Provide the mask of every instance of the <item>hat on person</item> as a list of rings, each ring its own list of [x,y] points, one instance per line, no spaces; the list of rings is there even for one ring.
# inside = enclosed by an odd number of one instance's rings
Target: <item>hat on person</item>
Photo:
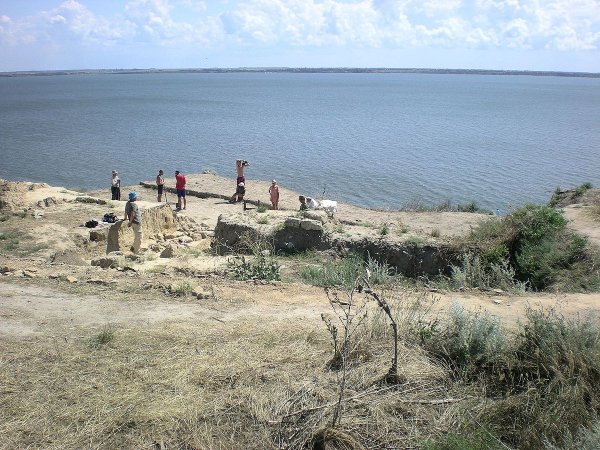
[[[275,179],[273,179],[272,182],[272,184],[276,184],[277,183]]]
[[[137,197],[137,193],[135,192],[130,192],[129,195],[129,200],[132,201],[136,199]]]

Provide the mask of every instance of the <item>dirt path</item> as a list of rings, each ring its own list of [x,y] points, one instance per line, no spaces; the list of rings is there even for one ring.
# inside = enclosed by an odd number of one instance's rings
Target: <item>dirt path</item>
[[[145,300],[108,299],[93,295],[79,295],[63,292],[57,288],[0,282],[0,339],[19,340],[40,337],[64,337],[80,335],[83,329],[96,328],[109,324],[122,328],[148,326],[163,322],[204,322],[233,325],[261,321],[286,322],[292,325],[301,322],[319,326],[321,313],[328,313],[332,311],[322,289],[296,284],[254,285],[250,283],[240,283],[224,280],[215,286],[215,298],[208,301],[194,301],[182,302],[164,297]],[[425,301],[433,304],[433,312],[446,313],[452,305],[457,304],[467,309],[485,311],[505,322],[515,323],[522,318],[527,307],[556,308],[565,315],[572,317],[600,316],[600,294],[555,294],[500,295],[477,292],[469,293],[433,293],[425,294]],[[409,291],[399,291],[398,301],[408,300],[424,294]]]
[[[0,339],[55,335],[71,335],[80,329],[112,324],[125,327],[150,325],[160,322],[187,322],[197,320],[212,320],[218,323],[271,320],[307,321],[320,319],[320,313],[327,311],[330,307],[323,296],[308,295],[303,297],[297,287],[262,286],[255,289],[250,286],[242,292],[226,283],[217,288],[219,300],[202,302],[180,302],[164,298],[143,300],[109,300],[93,295],[77,295],[62,292],[55,288],[2,282],[0,286]]]

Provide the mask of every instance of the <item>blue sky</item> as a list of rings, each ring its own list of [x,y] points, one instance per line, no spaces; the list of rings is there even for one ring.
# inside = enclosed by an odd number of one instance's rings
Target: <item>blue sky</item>
[[[583,71],[600,72],[600,0],[203,0],[0,0],[0,71],[119,68],[195,68],[228,67],[404,67]]]

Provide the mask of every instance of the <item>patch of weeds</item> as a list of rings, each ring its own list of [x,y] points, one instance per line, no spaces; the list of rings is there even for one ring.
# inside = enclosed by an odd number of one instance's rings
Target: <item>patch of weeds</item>
[[[171,293],[179,297],[185,297],[191,294],[192,293],[194,288],[192,284],[186,281],[180,283],[172,285],[171,288]]]
[[[506,342],[502,331],[497,320],[485,314],[478,312],[469,312],[457,305],[453,305],[450,310],[448,320],[444,327],[442,328],[428,340],[421,341],[426,349],[449,365],[457,376],[469,379],[475,379],[479,371],[492,365],[500,352],[505,348]]]
[[[265,213],[268,209],[267,205],[261,203],[261,204],[256,207],[256,212],[259,213]]]
[[[281,281],[281,267],[273,255],[274,251],[273,245],[264,239],[246,233],[240,236],[241,246],[251,252],[252,257],[240,256],[231,257],[228,261],[228,267],[233,278],[240,280],[256,280]]]
[[[0,222],[5,222],[9,220],[10,218],[10,216],[9,215],[4,213],[0,213]]]
[[[494,289],[496,288],[511,292],[524,292],[526,289],[526,284],[520,281],[515,278],[515,271],[507,259],[503,259],[488,261],[481,256],[470,253],[464,254],[460,265],[451,265],[451,279],[453,287],[461,289],[467,288]]]
[[[359,274],[363,273],[365,268],[368,268],[371,274],[371,283],[375,285],[387,283],[391,281],[392,271],[387,264],[380,263],[368,256],[366,263],[359,255],[352,254],[343,258],[337,260],[324,262],[319,265],[311,265],[303,267],[299,270],[300,277],[307,283],[315,286],[324,287],[339,287],[348,289],[352,287]]]
[[[439,229],[437,228],[433,228],[431,232],[431,237],[438,238],[439,238],[441,234]]]
[[[381,236],[385,236],[389,234],[390,229],[388,224],[387,223],[383,223],[380,227],[379,229],[379,233]]]
[[[590,429],[581,439],[598,440],[598,432],[591,429],[596,424],[600,408],[600,391],[596,388],[600,382],[600,329],[595,318],[569,320],[554,310],[526,310],[525,318],[513,332],[501,328],[496,320],[476,312],[469,312],[453,307],[448,320],[439,323],[438,330],[431,338],[420,341],[422,346],[433,356],[442,360],[450,367],[457,378],[483,386],[489,402],[479,413],[478,420],[489,428],[491,433],[514,448],[532,450],[554,446],[560,448],[584,429]],[[567,448],[586,448],[576,446]]]
[[[113,324],[108,324],[103,326],[101,330],[96,334],[89,338],[88,342],[88,346],[92,349],[99,349],[111,343],[115,338],[116,332],[116,328]]]
[[[202,250],[196,248],[192,248],[188,250],[188,254],[196,258],[205,255],[205,252]]]
[[[26,218],[27,214],[27,212],[26,210],[22,210],[24,211],[14,212],[13,215],[18,217],[22,219]]]
[[[579,197],[582,196],[582,195],[593,187],[592,183],[588,182],[586,182],[579,186],[575,189],[575,196]]]
[[[275,259],[267,254],[261,253],[252,257],[241,256],[233,257],[228,260],[228,266],[233,278],[240,280],[256,280],[281,281],[281,267]]]
[[[398,227],[398,233],[401,234],[405,234],[409,232],[410,231],[410,227],[402,222],[399,222]]]
[[[153,253],[147,253],[145,256],[145,260],[148,261],[153,261],[157,259],[157,255]]]
[[[269,217],[265,215],[266,216],[262,216],[257,219],[257,223],[260,224],[268,224],[269,222]]]
[[[345,229],[343,225],[342,224],[338,224],[333,227],[333,232],[342,234],[343,233],[345,232]]]
[[[13,229],[11,229],[0,232],[0,251],[8,252],[16,254],[18,256],[27,256],[44,249],[48,248],[48,244],[43,243],[37,244],[31,242],[33,238],[28,234],[22,231]]]

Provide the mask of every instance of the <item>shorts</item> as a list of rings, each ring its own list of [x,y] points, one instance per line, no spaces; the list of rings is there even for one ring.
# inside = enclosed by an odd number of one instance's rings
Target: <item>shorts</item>
[[[163,190],[164,186],[162,185],[157,185],[158,195],[162,195],[163,194]]]
[[[185,197],[185,191],[186,193],[185,189],[181,190],[177,189],[177,196],[180,197]]]
[[[239,183],[245,183],[245,177],[243,176],[239,176],[241,177],[237,177],[236,185],[239,185]]]

